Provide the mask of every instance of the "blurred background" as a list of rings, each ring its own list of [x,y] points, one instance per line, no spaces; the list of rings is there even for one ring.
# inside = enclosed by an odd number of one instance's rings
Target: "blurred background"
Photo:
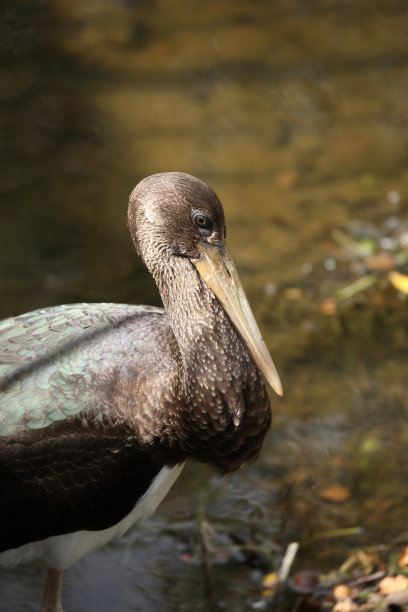
[[[408,0],[221,0],[214,2],[167,0],[2,0],[0,26],[0,318],[53,304],[93,301],[161,304],[155,285],[133,251],[126,224],[127,199],[136,182],[151,172],[175,170],[191,173],[207,181],[220,197],[226,212],[229,244],[250,302],[282,378],[285,398],[271,396],[275,422],[260,462],[221,480],[200,465],[188,467],[155,517],[109,546],[86,557],[66,573],[63,601],[69,611],[206,610],[203,570],[193,535],[199,518],[205,516],[213,531],[215,595],[222,610],[262,609],[261,577],[278,566],[288,543],[296,539],[301,544],[295,567],[327,571],[340,565],[355,548],[387,544],[406,529],[408,427],[408,338],[406,256],[408,245]],[[45,568],[37,563],[0,574],[0,610],[38,610]],[[240,544],[257,545],[262,554],[243,554]]]

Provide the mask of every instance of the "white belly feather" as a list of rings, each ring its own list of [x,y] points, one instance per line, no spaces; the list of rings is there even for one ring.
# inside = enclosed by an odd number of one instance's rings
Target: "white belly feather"
[[[136,522],[152,515],[168,492],[183,469],[184,464],[180,464],[170,468],[164,467],[153,480],[149,488],[140,499],[131,512],[118,523],[107,529],[98,531],[79,531],[57,536],[53,536],[43,540],[31,543],[0,553],[0,566],[8,567],[37,558],[44,559],[50,568],[64,570],[90,551],[103,545],[116,536],[120,536]]]

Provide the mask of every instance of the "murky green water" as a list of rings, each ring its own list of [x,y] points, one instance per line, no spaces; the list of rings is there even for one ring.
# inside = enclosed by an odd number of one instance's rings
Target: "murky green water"
[[[353,222],[381,225],[392,217],[406,218],[408,185],[408,5],[402,0],[308,0],[199,2],[92,0],[88,2],[4,1],[1,9],[0,166],[0,316],[9,316],[46,305],[79,301],[159,303],[155,287],[133,252],[125,225],[128,193],[142,176],[162,170],[183,170],[207,179],[223,201],[228,221],[228,240],[250,299],[280,371],[286,391],[283,401],[273,397],[275,423],[260,463],[221,481],[199,466],[189,466],[156,517],[118,542],[89,556],[66,573],[64,599],[67,610],[205,610],[203,571],[189,540],[197,518],[204,513],[217,529],[220,546],[232,544],[226,533],[270,547],[276,562],[290,540],[305,541],[316,533],[357,525],[364,529],[362,536],[318,540],[301,548],[297,567],[336,568],[351,547],[384,542],[406,529],[407,481],[408,342],[407,304],[391,288],[362,295],[356,304],[331,318],[319,314],[319,303],[348,280],[343,268],[326,266],[332,231]],[[261,571],[239,557],[218,560],[215,569],[216,595],[224,609],[246,610],[259,600]],[[0,580],[0,610],[37,610],[42,590],[43,568],[37,564],[2,573]],[[333,484],[344,485],[352,496],[342,504],[324,501],[324,491]],[[399,205],[388,195],[397,191]]]

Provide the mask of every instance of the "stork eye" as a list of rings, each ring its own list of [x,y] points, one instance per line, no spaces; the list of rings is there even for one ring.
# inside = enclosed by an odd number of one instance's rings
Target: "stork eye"
[[[210,218],[205,214],[201,212],[198,212],[194,214],[193,219],[196,225],[201,229],[207,230],[211,230],[212,226],[212,222]]]

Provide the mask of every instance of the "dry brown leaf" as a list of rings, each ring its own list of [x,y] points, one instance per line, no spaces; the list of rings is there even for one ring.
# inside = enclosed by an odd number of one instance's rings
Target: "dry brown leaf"
[[[343,502],[349,499],[351,494],[349,488],[341,485],[336,484],[330,486],[326,488],[320,492],[320,496],[325,500],[334,502],[339,503]]]
[[[326,316],[330,316],[336,313],[337,309],[337,303],[335,299],[333,298],[326,298],[322,303],[320,307],[320,313]]]
[[[341,584],[336,586],[335,586],[333,590],[333,597],[337,600],[342,599],[346,597],[350,597],[350,588],[346,585]]]
[[[342,456],[338,455],[332,455],[330,459],[330,465],[336,468],[342,467],[344,463],[344,459]]]
[[[384,595],[394,592],[398,591],[402,591],[408,588],[408,578],[400,574],[395,576],[388,576],[382,579],[379,584],[379,588],[380,592]]]
[[[367,270],[380,271],[388,271],[393,269],[396,265],[395,258],[390,254],[384,251],[381,251],[369,257],[365,261],[365,265]]]
[[[397,563],[400,568],[406,568],[404,567],[408,566],[408,546],[406,546],[404,550],[397,560]]]
[[[290,587],[296,592],[304,594],[311,593],[316,590],[319,585],[320,581],[318,574],[314,571],[310,570],[302,570],[293,576],[289,583]]]

